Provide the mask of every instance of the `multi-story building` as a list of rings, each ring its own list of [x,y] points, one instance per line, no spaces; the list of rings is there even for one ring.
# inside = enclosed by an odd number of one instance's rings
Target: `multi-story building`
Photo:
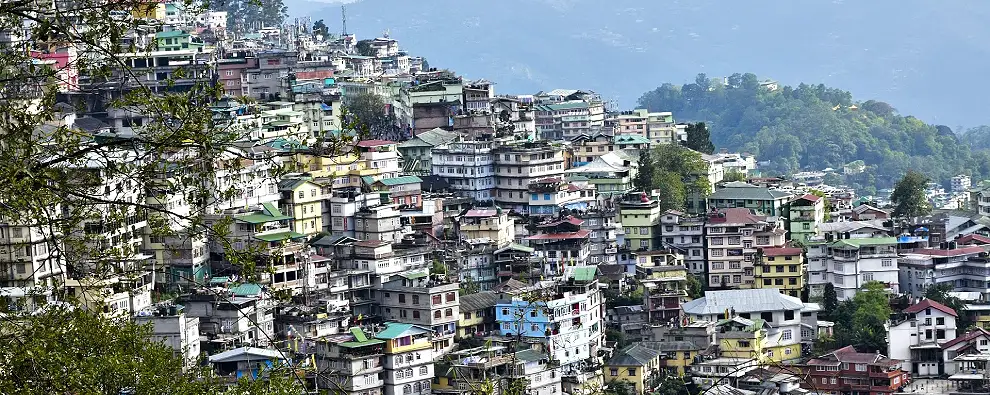
[[[407,323],[389,323],[387,328],[376,334],[375,338],[384,341],[384,370],[382,374],[384,383],[383,395],[429,395],[431,391],[431,384],[435,375],[434,366],[434,347],[431,341],[431,329]]]
[[[659,203],[659,199],[655,194],[651,196],[646,192],[633,192],[622,196],[618,202],[620,221],[624,229],[625,248],[635,251],[647,251],[660,249],[660,218],[662,213]]]
[[[606,200],[601,204],[576,213],[573,216],[583,221],[581,228],[589,231],[590,252],[588,260],[591,265],[609,265],[617,263],[616,255],[620,246],[624,246],[624,235],[620,236],[622,225],[616,216],[617,207],[613,200]]]
[[[495,307],[495,312],[500,334],[504,336],[521,336],[529,340],[539,342],[553,360],[561,366],[564,375],[572,375],[580,370],[581,362],[593,362],[592,366],[601,362],[598,353],[604,343],[604,330],[602,321],[604,301],[595,277],[596,267],[574,267],[567,269],[559,282],[545,281],[534,286],[509,293],[502,293]],[[544,297],[531,298],[534,293]]]
[[[620,196],[633,190],[632,179],[635,173],[632,158],[627,157],[623,150],[604,154],[581,166],[567,170],[567,175],[572,180],[585,180],[596,188],[598,194],[608,196]]]
[[[927,289],[937,284],[944,283],[950,284],[954,290],[961,292],[990,292],[990,271],[990,260],[986,256],[987,251],[985,247],[977,246],[957,246],[953,241],[945,248],[928,248],[916,249],[908,253],[899,254],[897,260],[899,291],[917,297],[923,297]]]
[[[486,239],[494,241],[503,246],[515,240],[515,220],[509,217],[507,212],[497,207],[494,209],[472,209],[467,211],[459,220],[455,229],[467,239]]]
[[[457,323],[458,338],[463,339],[478,336],[485,336],[495,329],[495,305],[498,300],[498,294],[491,291],[484,291],[475,293],[467,293],[461,296],[459,308],[460,312],[460,317]]]
[[[384,383],[382,376],[384,369],[383,357],[385,340],[370,338],[359,328],[351,328],[349,333],[322,337],[316,340],[313,350],[314,360],[319,371],[325,373],[317,375],[317,385],[321,388],[333,388],[340,393],[350,395],[382,395]]]
[[[660,364],[661,351],[639,344],[634,344],[618,351],[604,364],[603,371],[607,385],[614,385],[621,381],[632,385],[635,393],[648,393],[656,388],[661,383]]]
[[[20,226],[6,223],[0,225],[0,283],[0,287],[17,287],[32,290],[43,294],[54,290],[61,286],[65,283],[66,266],[65,260],[56,253],[59,247],[56,239],[53,235],[39,227]]]
[[[314,182],[308,177],[298,177],[296,178],[285,178],[279,182],[278,188],[281,193],[280,205],[282,212],[293,218],[289,221],[291,231],[306,235],[314,235],[323,231],[322,192],[322,186]]]
[[[422,192],[421,188],[422,180],[419,176],[402,176],[391,178],[385,178],[375,181],[372,176],[366,176],[362,178],[372,192],[386,193],[392,204],[409,207],[420,207],[422,204]]]
[[[359,153],[359,160],[364,163],[364,169],[376,169],[378,173],[374,176],[376,180],[381,179],[394,178],[399,176],[401,171],[397,147],[397,143],[386,140],[363,140],[355,144]]]
[[[910,374],[900,369],[900,361],[889,358],[879,353],[858,353],[853,346],[847,346],[827,354],[812,359],[805,364],[809,375],[808,379],[801,382],[802,388],[811,391],[827,391],[837,393],[866,393],[882,395],[895,393],[906,384]]]
[[[495,161],[495,178],[496,194],[494,199],[501,207],[514,210],[520,213],[529,213],[528,206],[530,199],[529,184],[538,180],[555,177],[563,179],[565,165],[564,152],[563,148],[544,141],[536,141],[498,147],[492,151]]]
[[[151,325],[151,338],[156,342],[160,342],[171,348],[177,356],[182,359],[186,368],[194,367],[200,357],[200,346],[201,340],[199,324],[201,320],[197,317],[189,317],[184,312],[184,306],[170,305],[161,305],[141,311],[133,318],[138,325]]]
[[[388,204],[390,205],[368,206],[362,207],[357,209],[354,214],[354,237],[360,240],[373,240],[387,242],[398,242],[402,240],[403,236],[407,233],[401,222],[401,214],[396,205]]]
[[[457,332],[456,323],[460,317],[458,289],[460,284],[455,280],[447,280],[444,275],[430,274],[429,268],[401,273],[391,277],[378,288],[380,315],[389,321],[413,324],[432,330],[433,355],[442,355],[454,347],[453,339]]]
[[[805,285],[806,271],[802,248],[784,247],[766,247],[760,249],[756,256],[755,271],[755,276],[753,288],[771,288],[780,290],[784,294],[795,297],[800,297]]]
[[[685,269],[682,255],[669,251],[645,251],[636,253],[636,276],[645,289],[644,294],[644,302],[648,324],[675,325],[681,323],[682,313],[681,305],[688,300],[687,287],[687,270]]]
[[[492,150],[494,143],[490,141],[467,141],[456,140],[433,147],[431,160],[432,174],[443,178],[459,196],[469,197],[478,201],[488,201],[494,199],[496,183],[495,162]]]
[[[536,234],[524,238],[535,251],[534,255],[542,260],[543,264],[540,272],[545,276],[555,276],[563,274],[567,267],[585,266],[589,264],[588,259],[590,252],[589,230],[581,229],[582,220],[570,216],[565,218],[538,225]]]
[[[766,336],[762,345],[763,355],[772,361],[786,361],[800,358],[802,344],[802,312],[816,309],[811,305],[805,305],[800,299],[782,294],[776,289],[749,289],[743,290],[707,291],[704,297],[687,302],[683,306],[684,314],[698,320],[715,321],[726,318],[727,312],[732,318],[737,317],[756,322],[757,318],[767,324]]]
[[[405,172],[413,174],[426,176],[434,173],[432,165],[433,149],[452,142],[458,137],[458,133],[437,128],[428,131],[416,134],[411,138],[398,144],[397,148],[402,159],[402,167]]]
[[[596,135],[604,129],[605,112],[604,103],[598,95],[590,92],[557,90],[549,93],[556,97],[552,99],[539,99],[543,102],[535,106],[536,126],[541,138],[549,140],[567,140],[582,135]]]
[[[686,136],[683,126],[675,124],[672,112],[650,112],[645,109],[637,109],[632,111],[628,111],[610,115],[610,119],[617,125],[617,133],[625,135],[636,135],[647,139],[656,144],[672,144],[684,139]]]
[[[709,214],[705,227],[706,231],[709,287],[753,288],[755,277],[754,265],[758,248],[779,247],[784,245],[785,231],[779,217],[766,217],[753,214],[748,208],[729,208],[715,211]]]
[[[261,287],[251,284],[247,284],[234,289],[231,293],[216,294],[205,292],[180,296],[175,302],[184,306],[186,317],[198,317],[200,333],[213,339],[210,344],[222,347],[226,346],[245,345],[265,347],[275,340],[273,308],[270,301],[259,296]],[[247,293],[255,293],[255,296],[246,296]]]
[[[295,67],[298,58],[296,52],[277,49],[270,49],[256,52],[258,68],[246,69],[246,87],[248,96],[264,101],[269,100],[278,100],[289,96],[283,94],[285,82],[291,69]]]
[[[810,194],[806,194],[787,203],[786,207],[789,239],[796,240],[805,243],[819,235],[819,230],[818,225],[824,222],[825,218],[825,209],[824,198]]]
[[[957,331],[956,322],[958,315],[956,311],[938,302],[929,299],[925,299],[902,310],[888,325],[888,355],[900,361],[900,369],[910,373],[914,377],[932,377],[946,375],[945,366],[949,361],[944,360],[943,345],[955,339]]]
[[[951,178],[951,191],[954,193],[963,193],[968,192],[972,185],[971,177],[966,175],[958,175]]]
[[[660,233],[663,245],[668,248],[678,249],[684,255],[684,264],[691,274],[701,274],[705,273],[706,253],[704,246],[705,238],[704,234],[705,216],[694,216],[674,210],[670,210],[662,214],[660,220],[661,226]]]
[[[780,190],[773,190],[742,182],[728,182],[723,187],[716,190],[707,198],[708,206],[716,208],[745,208],[754,210],[763,215],[776,216],[783,215],[783,208],[787,201],[792,197],[792,193]]]
[[[573,152],[572,165],[576,167],[585,165],[592,162],[597,158],[616,149],[614,143],[614,136],[602,134],[594,135],[580,135],[571,139],[571,143]]]
[[[829,243],[809,245],[809,257],[823,258],[809,264],[809,284],[813,296],[820,296],[825,284],[832,283],[839,300],[845,300],[853,297],[867,282],[876,281],[884,283],[894,293],[899,292],[898,249],[898,237],[872,237],[843,239]]]

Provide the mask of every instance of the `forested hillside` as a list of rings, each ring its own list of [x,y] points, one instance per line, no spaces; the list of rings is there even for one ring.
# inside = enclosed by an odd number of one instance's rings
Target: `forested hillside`
[[[840,168],[851,161],[864,160],[868,171],[845,181],[864,187],[888,188],[909,169],[915,169],[942,183],[957,174],[969,174],[978,179],[990,174],[990,155],[987,151],[972,149],[964,143],[947,127],[931,125],[911,116],[900,115],[891,105],[878,101],[855,101],[849,92],[820,85],[779,86],[775,91],[760,86],[760,78],[752,74],[732,74],[724,84],[722,79],[710,79],[701,73],[694,82],[682,85],[664,84],[639,98],[639,105],[654,111],[672,111],[678,121],[705,121],[712,130],[712,139],[716,146],[755,153],[761,161],[772,161],[765,169],[778,175],[808,169]]]

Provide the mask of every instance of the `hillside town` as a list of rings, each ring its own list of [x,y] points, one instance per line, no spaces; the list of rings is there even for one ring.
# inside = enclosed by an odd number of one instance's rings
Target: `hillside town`
[[[990,343],[990,191],[964,174],[952,179],[951,191],[927,184],[925,196],[936,209],[921,216],[894,216],[894,203],[886,197],[859,196],[852,188],[825,184],[828,172],[855,173],[858,165],[778,176],[761,173],[762,157],[719,149],[699,153],[690,146],[698,125],[676,121],[677,113],[619,108],[596,92],[576,87],[496,94],[497,81],[465,77],[406,51],[387,32],[373,39],[316,30],[309,19],[243,34],[227,33],[226,12],[189,13],[182,2],[156,3],[124,13],[157,27],[132,31],[133,40],[153,44],[153,50],[122,55],[129,68],[150,86],[184,89],[209,80],[222,90],[222,99],[207,104],[214,123],[241,134],[204,182],[218,192],[206,199],[202,227],[227,226],[229,233],[193,232],[188,224],[172,224],[172,233],[159,232],[147,214],[80,223],[78,229],[104,248],[129,251],[118,271],[68,264],[52,251],[68,248],[39,226],[7,219],[0,227],[0,295],[4,311],[34,311],[69,294],[83,309],[149,326],[151,339],[171,348],[189,367],[206,366],[224,380],[266,380],[265,370],[281,364],[297,370],[310,393],[377,395],[442,394],[650,394],[669,388],[708,394],[892,394],[921,379],[947,379],[952,394],[986,393]],[[83,50],[57,44],[31,54],[39,64],[57,64],[64,76],[57,87],[62,110],[53,125],[87,136],[81,147],[138,139],[154,117],[108,100],[87,100],[81,92],[107,82],[72,71]],[[109,200],[125,200],[165,212],[190,213],[198,208],[179,187],[139,188],[109,172],[104,161],[79,163]],[[646,172],[673,173],[643,159],[667,147],[700,159],[702,167],[677,176],[687,184],[680,205],[671,206],[667,184],[654,184]],[[885,313],[876,323],[861,317],[878,294]],[[385,120],[358,133],[349,114]],[[241,265],[244,254],[259,257],[260,266]],[[329,152],[321,143],[336,139],[344,143]],[[871,322],[869,335],[850,333]],[[156,160],[136,155],[123,161]],[[0,35],[9,45],[17,34]]]

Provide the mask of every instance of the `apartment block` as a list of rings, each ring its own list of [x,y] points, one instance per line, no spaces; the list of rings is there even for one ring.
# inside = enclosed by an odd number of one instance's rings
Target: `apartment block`
[[[453,339],[457,332],[456,324],[460,316],[459,308],[458,281],[449,280],[443,275],[430,273],[428,268],[391,275],[378,289],[380,315],[387,320],[418,325],[431,331],[434,355],[443,355],[453,347]]]
[[[663,246],[667,248],[673,248],[681,252],[684,257],[684,264],[691,274],[703,274],[706,269],[706,251],[704,247],[705,239],[704,231],[705,221],[705,216],[693,216],[673,209],[664,213],[660,218],[660,233]]]
[[[755,274],[755,265],[758,248],[779,247],[784,245],[786,231],[780,218],[755,215],[747,208],[729,208],[715,211],[709,214],[705,227],[706,231],[709,287],[740,288],[754,288]]]
[[[495,155],[492,151],[495,143],[488,141],[463,141],[457,140],[433,147],[431,160],[432,174],[443,178],[459,196],[468,197],[478,201],[488,201],[495,197],[496,178]]]
[[[564,152],[563,148],[544,141],[540,141],[509,145],[504,145],[494,149],[496,194],[494,200],[501,208],[514,210],[520,213],[529,213],[530,192],[529,185],[539,180],[549,178],[563,178],[565,167]]]

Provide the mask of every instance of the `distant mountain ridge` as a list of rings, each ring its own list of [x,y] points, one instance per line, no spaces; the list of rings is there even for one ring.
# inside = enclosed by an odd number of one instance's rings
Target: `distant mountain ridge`
[[[990,66],[990,2],[936,2],[924,0],[810,0],[806,1],[750,0],[738,3],[715,0],[646,1],[642,0],[499,0],[497,7],[490,2],[447,0],[362,0],[347,6],[348,28],[363,38],[377,36],[387,29],[407,50],[430,59],[433,66],[450,68],[469,77],[493,79],[502,93],[527,93],[556,88],[594,89],[623,108],[632,108],[640,94],[664,81],[689,81],[700,71],[712,76],[726,76],[740,70],[752,71],[787,84],[820,83],[852,90],[858,98],[874,98],[896,104],[901,113],[913,114],[929,123],[972,126],[990,123],[990,117],[982,106],[982,93],[990,90],[990,79],[981,77]],[[340,32],[340,4],[297,0],[286,0],[290,15],[325,19],[332,32]]]

